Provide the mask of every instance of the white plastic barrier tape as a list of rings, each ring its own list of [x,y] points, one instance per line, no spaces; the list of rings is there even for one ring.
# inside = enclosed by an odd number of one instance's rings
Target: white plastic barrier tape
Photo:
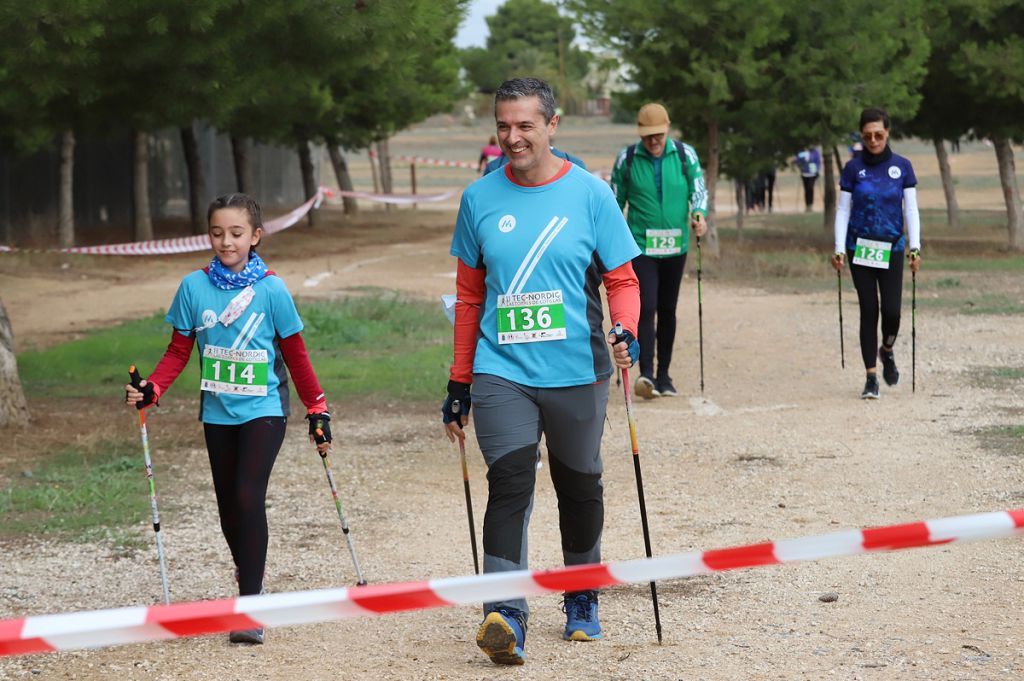
[[[327,189],[324,194],[328,199],[332,199],[336,196],[368,200],[377,202],[403,205],[443,201],[453,197],[459,193],[461,189],[448,191],[440,194],[425,195],[409,194],[378,194],[354,191]]]
[[[541,595],[552,592],[587,590],[628,583],[642,583],[758,566],[1010,536],[1024,532],[1024,510],[1011,510],[835,533],[700,552],[541,571],[515,571],[405,583],[285,593],[146,607],[137,607],[0,620],[0,656],[57,651],[176,638],[241,629],[302,624],[454,605],[465,605]]]
[[[20,249],[0,245],[0,252],[39,252],[102,255],[161,255],[196,252],[210,249],[209,237],[205,234],[176,238],[103,245],[52,249]],[[325,188],[321,187],[314,196],[298,207],[284,215],[264,223],[265,234],[271,234],[285,230],[300,221],[311,209],[318,208],[324,197]]]
[[[413,156],[400,155],[391,157],[392,159],[412,163],[419,165],[427,165],[443,167],[453,167],[466,168],[475,170],[478,168],[478,164],[466,161],[460,161]],[[370,150],[370,156],[377,158],[377,153]]]

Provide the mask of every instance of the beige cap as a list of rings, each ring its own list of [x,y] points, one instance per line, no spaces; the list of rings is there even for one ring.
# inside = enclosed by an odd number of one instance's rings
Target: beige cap
[[[670,121],[667,111],[661,104],[655,103],[648,103],[640,108],[637,119],[638,127],[638,133],[640,137],[656,134],[667,133],[669,129]]]

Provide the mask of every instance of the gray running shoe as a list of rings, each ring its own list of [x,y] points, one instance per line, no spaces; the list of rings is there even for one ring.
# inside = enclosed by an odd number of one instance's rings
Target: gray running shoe
[[[652,399],[661,395],[655,387],[654,381],[649,376],[641,375],[636,380],[634,386],[634,394],[646,400]]]
[[[867,376],[865,385],[861,397],[863,399],[872,399],[876,400],[880,398],[879,391],[879,382],[876,374],[868,374]]]

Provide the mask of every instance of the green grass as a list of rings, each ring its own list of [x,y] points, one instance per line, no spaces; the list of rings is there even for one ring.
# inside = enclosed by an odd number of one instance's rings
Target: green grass
[[[1024,451],[1024,425],[1005,425],[979,429],[974,433],[984,448],[996,451],[999,453],[1011,456],[1021,456]]]
[[[1024,368],[997,366],[979,366],[972,368],[969,375],[972,383],[979,387],[985,388],[1006,389],[1011,387],[1015,383],[1024,379]]]
[[[925,267],[929,270],[972,272],[1019,272],[1024,273],[1024,256],[963,257],[955,257],[945,255],[928,258],[922,261]]]
[[[3,519],[3,532],[29,534],[56,533],[59,537],[82,541],[105,537],[118,544],[132,546],[137,540],[128,536],[124,529],[146,521],[149,512],[148,494],[143,461],[135,441],[102,441],[88,448],[69,447],[36,464],[33,469],[22,471],[0,490],[0,515]]]
[[[317,374],[331,402],[370,401],[379,405],[397,400],[416,402],[433,400],[442,395],[451,354],[452,328],[437,304],[414,300],[381,290],[367,290],[345,300],[299,304],[299,310],[305,324],[304,338]],[[163,313],[87,334],[84,338],[42,350],[23,352],[18,358],[20,374],[26,394],[35,399],[66,398],[96,398],[116,402],[127,379],[128,365],[136,362],[144,376],[151,371],[162,354],[170,337],[170,329],[163,321]],[[185,369],[168,399],[196,399],[197,352],[193,352],[190,366]]]

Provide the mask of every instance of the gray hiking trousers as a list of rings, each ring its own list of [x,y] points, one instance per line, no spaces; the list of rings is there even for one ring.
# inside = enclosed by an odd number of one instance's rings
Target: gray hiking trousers
[[[488,469],[488,498],[483,527],[484,573],[527,569],[527,529],[533,504],[540,439],[543,432],[547,444],[550,475],[558,498],[559,524],[564,563],[568,566],[600,562],[600,541],[604,518],[602,472],[600,449],[608,397],[608,382],[561,388],[534,388],[518,384],[494,375],[480,374],[473,377],[472,392],[475,432]],[[485,604],[484,614],[501,608],[516,608],[528,614],[525,598]]]

